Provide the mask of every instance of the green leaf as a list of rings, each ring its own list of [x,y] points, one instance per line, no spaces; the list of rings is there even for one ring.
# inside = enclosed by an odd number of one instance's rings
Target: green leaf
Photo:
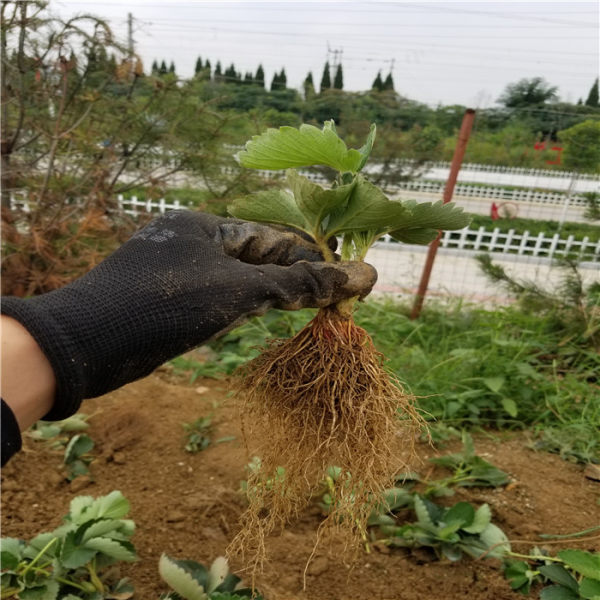
[[[402,202],[389,200],[380,189],[359,175],[356,179],[355,185],[346,207],[334,212],[327,227],[327,234],[336,235],[347,232],[360,231],[371,229],[377,230],[383,233],[401,227],[403,223],[409,219],[412,206]]]
[[[44,439],[44,440],[49,439],[55,437],[61,433],[61,429],[58,425],[54,424],[46,424],[42,422],[38,422],[35,429],[29,431],[29,434],[35,439],[39,440]]]
[[[18,565],[25,545],[22,541],[14,538],[7,537],[0,539],[0,569],[5,570],[12,570]]]
[[[451,202],[444,204],[442,200],[434,203],[428,202],[418,203],[412,200],[403,202],[409,216],[405,218],[403,222],[398,224],[397,229],[416,229],[425,228],[441,230],[452,230],[461,229],[467,226],[470,221],[469,215],[464,213],[462,208]],[[390,234],[395,238],[396,232],[392,230]]]
[[[436,229],[428,229],[424,228],[422,229],[412,229],[398,230],[393,233],[392,237],[398,241],[409,244],[420,245],[427,245],[437,238],[439,231]]]
[[[24,557],[32,559],[54,539],[60,536],[54,532],[51,533],[45,532],[34,537],[24,549],[23,554]],[[44,553],[44,557],[48,558],[52,558],[56,555],[57,545],[57,541],[48,547]]]
[[[475,453],[474,444],[472,437],[467,431],[463,431],[461,435],[461,439],[463,446],[463,450],[462,455],[465,460],[466,461],[474,457],[475,457]]]
[[[20,600],[56,600],[58,596],[59,588],[58,582],[50,580],[48,581],[42,586],[27,589],[20,592],[19,597]]]
[[[493,392],[498,393],[503,386],[505,382],[505,377],[501,376],[496,376],[492,377],[483,378],[483,382],[489,390]]]
[[[97,518],[120,519],[126,515],[130,509],[130,502],[124,497],[120,491],[111,491],[107,496],[100,497],[93,501],[86,514],[87,518]]]
[[[131,562],[135,561],[137,557],[132,545],[129,542],[114,540],[107,538],[98,537],[86,540],[84,547],[87,549],[92,549],[100,552],[116,560]]]
[[[501,399],[501,403],[505,411],[513,418],[517,417],[518,413],[518,407],[515,401],[510,398],[504,397]]]
[[[376,135],[376,124],[374,123],[370,125],[370,130],[367,139],[365,143],[358,151],[361,155],[361,159],[359,164],[357,170],[358,171],[362,170],[368,160],[369,157],[372,150]]]
[[[567,565],[580,574],[595,580],[600,580],[600,554],[598,553],[593,554],[586,551],[570,549],[566,549],[558,552],[558,557],[566,563]]]
[[[543,588],[540,593],[540,600],[579,600],[580,596],[568,588],[558,585],[554,585],[547,587]]]
[[[91,496],[78,496],[71,500],[68,518],[74,523],[81,524],[89,518],[83,515],[87,513],[94,502],[94,498]]]
[[[509,560],[504,562],[504,576],[509,582],[512,589],[516,590],[522,587],[525,594],[529,591],[531,580],[526,574],[531,571],[529,569],[529,564],[524,561],[519,561]]]
[[[577,592],[578,588],[577,582],[567,570],[560,564],[552,563],[554,564],[545,565],[538,568],[539,572],[555,584],[558,584]]]
[[[468,533],[477,534],[483,532],[491,522],[491,509],[487,503],[482,505],[477,509],[475,513],[472,521],[470,525],[461,528]]]
[[[443,517],[443,521],[448,525],[456,524],[463,528],[464,525],[472,525],[475,515],[475,509],[469,502],[459,502],[448,509],[448,510]]]
[[[493,558],[502,558],[506,552],[511,550],[510,544],[506,535],[501,529],[494,524],[490,523],[480,534],[480,539],[486,548],[493,548],[489,553],[488,551],[487,556]]]
[[[473,456],[467,466],[470,467],[469,474],[473,480],[461,482],[463,486],[487,486],[498,487],[509,483],[510,479],[507,473],[499,469],[490,463],[478,456]]]
[[[103,536],[107,534],[121,529],[123,521],[113,519],[100,519],[89,524],[82,533],[82,537],[81,541],[85,542],[93,538]]]
[[[347,148],[345,143],[338,136],[332,121],[327,121],[322,130],[304,123],[299,129],[287,126],[276,129],[271,128],[262,134],[255,136],[246,143],[245,149],[237,154],[237,158],[242,166],[249,168],[275,170],[314,165],[324,165],[329,166],[341,172],[349,171],[354,173],[358,171],[364,156],[360,151]]]
[[[266,190],[235,200],[228,208],[229,213],[236,218],[252,221],[276,224],[293,227],[312,235],[311,228],[296,203],[294,196],[285,190]]]
[[[443,555],[449,560],[454,562],[460,560],[462,557],[462,552],[459,546],[455,544],[445,543],[445,542],[441,544],[441,550]]]
[[[209,596],[205,593],[204,589],[192,575],[185,569],[178,565],[176,561],[162,553],[159,563],[159,573],[163,580],[178,594],[186,600],[208,600]]]
[[[219,587],[225,580],[229,572],[228,562],[226,558],[222,556],[215,559],[211,565],[208,575],[207,591],[210,593]]]
[[[79,459],[77,459],[68,463],[68,479],[72,480],[79,476],[88,474],[89,470],[86,462]]]
[[[64,464],[69,464],[90,451],[94,448],[94,441],[86,434],[79,434],[72,437],[65,450],[64,459]]]
[[[293,193],[296,204],[300,212],[309,225],[310,232],[315,238],[320,232],[322,222],[332,211],[347,201],[354,187],[355,183],[344,185],[331,189],[325,189],[301,175],[291,168],[287,173],[287,181]]]
[[[600,581],[597,579],[592,579],[585,576],[581,581],[579,585],[579,594],[587,600],[595,600],[600,597]]]
[[[409,505],[412,501],[412,493],[403,488],[398,488],[390,488],[384,491],[383,496],[383,501],[380,507],[381,511],[392,511],[395,509]]]
[[[419,524],[425,525],[431,528],[435,528],[434,522],[428,510],[424,500],[421,496],[415,494],[414,503],[414,508]]]
[[[75,539],[75,532],[71,531],[65,537],[61,548],[60,559],[64,567],[72,569],[78,568],[84,565],[94,557],[96,553],[96,549],[82,547],[76,544]]]

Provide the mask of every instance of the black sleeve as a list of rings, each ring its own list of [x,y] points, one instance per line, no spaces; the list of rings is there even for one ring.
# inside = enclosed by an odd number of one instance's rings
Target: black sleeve
[[[12,456],[20,450],[22,445],[21,436],[18,424],[12,411],[5,401],[1,399],[1,437],[0,441],[1,451],[1,465],[4,466]]]

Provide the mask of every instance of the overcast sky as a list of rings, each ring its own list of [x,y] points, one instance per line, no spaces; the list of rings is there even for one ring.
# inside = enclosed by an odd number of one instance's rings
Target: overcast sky
[[[64,17],[83,12],[91,13],[108,19],[119,38],[125,41],[127,33],[127,12],[133,13],[135,48],[148,70],[153,60],[174,61],[179,76],[191,76],[198,55],[214,65],[219,59],[224,69],[233,62],[238,72],[255,71],[261,62],[269,84],[274,72],[285,67],[289,87],[299,88],[310,70],[318,88],[325,61],[342,61],[344,77],[344,89],[354,91],[368,90],[378,71],[384,76],[391,70],[397,91],[404,96],[430,104],[463,104],[476,108],[492,106],[507,84],[525,78],[540,76],[558,87],[561,99],[573,102],[586,97],[599,71],[599,2],[422,2],[229,2],[114,0],[50,0],[50,8]]]

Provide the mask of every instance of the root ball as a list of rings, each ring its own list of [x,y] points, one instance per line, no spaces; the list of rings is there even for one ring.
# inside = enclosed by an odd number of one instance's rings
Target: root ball
[[[291,339],[272,341],[260,355],[244,367],[238,380],[237,391],[243,398],[242,419],[247,446],[261,458],[260,467],[249,474],[247,485],[249,505],[241,520],[242,529],[230,545],[229,552],[240,555],[253,572],[260,571],[265,557],[265,537],[275,530],[281,528],[298,514],[320,490],[328,467],[336,467],[337,476],[328,479],[330,503],[328,512],[319,529],[317,540],[328,530],[341,533],[347,549],[357,549],[359,540],[364,539],[367,520],[374,506],[381,502],[381,494],[412,455],[415,435],[424,422],[413,405],[413,398],[404,393],[398,381],[383,366],[383,356],[375,348],[368,333],[330,307],[321,310],[311,322]]]

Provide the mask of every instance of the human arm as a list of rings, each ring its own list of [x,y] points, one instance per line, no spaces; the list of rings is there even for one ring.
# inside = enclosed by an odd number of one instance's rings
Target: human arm
[[[56,383],[51,409],[41,416],[49,420],[63,419],[77,411],[82,399],[96,397],[146,375],[164,362],[225,332],[252,316],[262,314],[270,308],[291,309],[326,306],[347,297],[367,295],[376,279],[376,272],[366,264],[323,263],[317,247],[295,234],[263,225],[187,211],[166,214],[135,234],[132,238],[90,272],[61,289],[29,299],[4,298],[1,311],[22,325],[34,340],[50,364]]]
[[[19,426],[20,430],[24,430],[40,419],[50,411],[54,398],[56,383],[53,370],[47,358],[35,340],[23,325],[8,316],[1,315],[1,322],[2,365],[1,374],[1,394],[2,398],[10,408]]]

